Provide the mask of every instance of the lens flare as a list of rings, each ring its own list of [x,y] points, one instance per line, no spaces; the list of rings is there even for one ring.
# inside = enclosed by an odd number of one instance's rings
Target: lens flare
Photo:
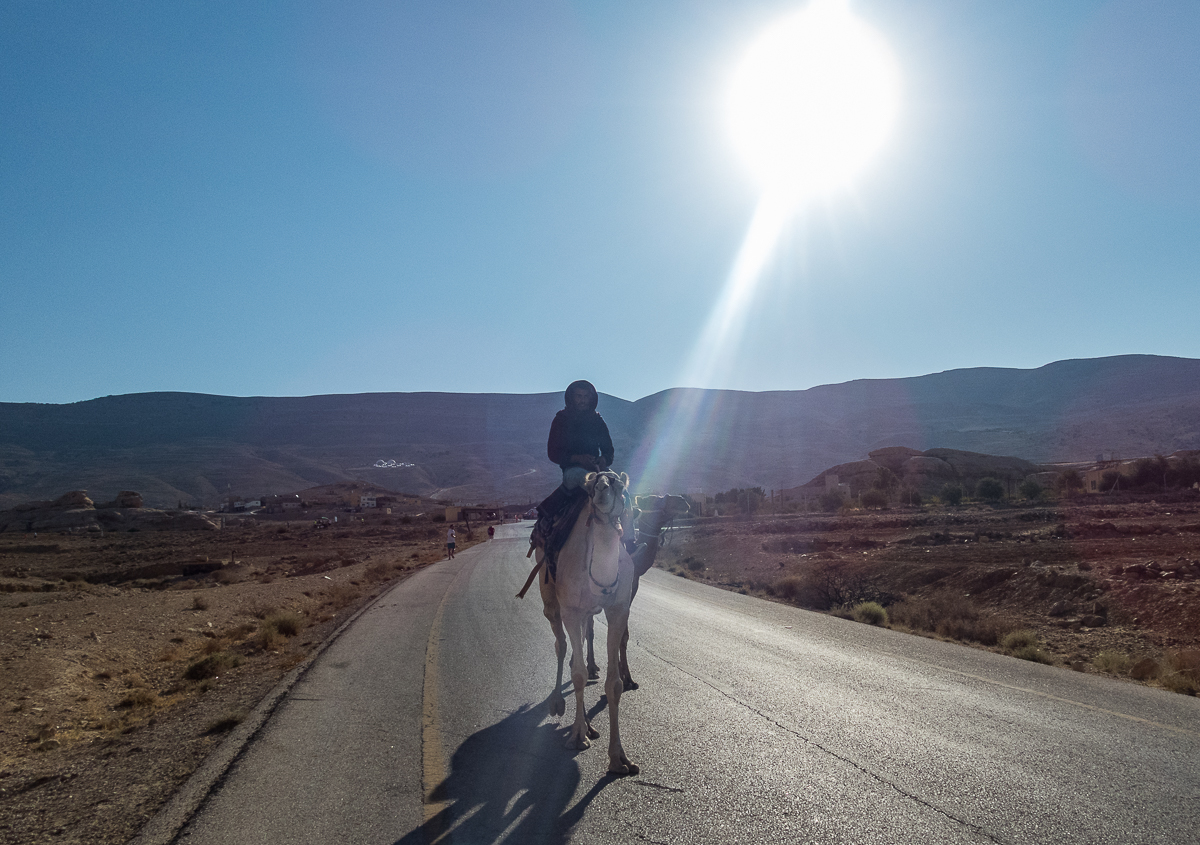
[[[730,134],[735,149],[764,192],[792,193],[799,200],[837,190],[851,182],[882,147],[894,124],[899,104],[899,75],[886,42],[848,10],[845,0],[815,0],[809,6],[769,27],[751,46],[734,72],[726,93],[725,112]]]
[[[761,196],[722,291],[685,366],[682,383],[696,387],[710,387],[727,381],[736,359],[760,282],[782,234],[797,211],[818,198],[850,185],[884,144],[899,110],[899,73],[884,40],[850,12],[846,0],[815,0],[808,6],[771,26],[753,43],[732,76],[724,104],[734,147],[761,187]],[[717,391],[683,388],[666,395],[630,465],[640,490],[679,491],[687,486],[689,474],[685,451],[709,455],[733,433],[712,430],[723,394]]]

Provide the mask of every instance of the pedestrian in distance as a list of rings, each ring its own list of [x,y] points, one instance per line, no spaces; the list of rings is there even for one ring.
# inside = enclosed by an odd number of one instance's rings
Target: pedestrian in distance
[[[456,533],[454,527],[448,528],[446,544],[448,559],[453,559],[455,555],[456,539]]]

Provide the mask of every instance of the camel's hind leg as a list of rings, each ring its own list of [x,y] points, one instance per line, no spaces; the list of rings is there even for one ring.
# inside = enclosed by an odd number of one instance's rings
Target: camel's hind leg
[[[617,775],[630,775],[639,773],[639,767],[630,761],[625,754],[620,738],[619,725],[619,704],[623,689],[619,660],[623,640],[627,639],[628,607],[608,609],[606,613],[608,624],[607,649],[608,659],[605,689],[610,720],[610,730],[609,753],[610,760],[609,773]]]
[[[623,691],[635,690],[640,687],[632,678],[629,669],[627,655],[627,647],[629,639],[629,632],[627,626],[620,643],[619,654],[619,670],[623,685]]]
[[[587,620],[586,627],[587,659],[587,676],[589,680],[597,680],[600,676],[599,668],[595,660],[594,641],[594,634],[595,616],[589,616]]]

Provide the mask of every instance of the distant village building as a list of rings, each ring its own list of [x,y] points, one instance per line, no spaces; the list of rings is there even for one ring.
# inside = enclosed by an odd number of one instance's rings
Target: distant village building
[[[263,504],[261,500],[247,500],[231,497],[219,505],[218,512],[237,513],[261,508]]]
[[[359,499],[359,507],[366,508],[377,508],[377,497],[373,495],[361,495]]]
[[[1084,491],[1090,494],[1095,493],[1110,492],[1115,487],[1120,488],[1120,479],[1133,477],[1136,473],[1136,461],[1107,460],[1098,462],[1096,466],[1085,470],[1081,473]],[[1113,473],[1117,476],[1114,480]]]
[[[263,505],[268,513],[279,513],[298,510],[302,507],[302,503],[298,494],[287,494],[285,495],[274,495],[265,497],[262,501]]]

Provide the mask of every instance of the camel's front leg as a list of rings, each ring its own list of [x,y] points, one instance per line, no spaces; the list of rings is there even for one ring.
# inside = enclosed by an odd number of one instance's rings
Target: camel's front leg
[[[608,625],[608,662],[605,688],[610,719],[610,733],[609,750],[610,764],[608,773],[618,775],[631,775],[640,773],[639,767],[630,761],[625,754],[620,738],[619,727],[619,704],[623,689],[623,682],[620,675],[619,656],[623,639],[627,637],[628,608],[606,610]]]
[[[574,723],[566,744],[568,748],[580,750],[590,747],[590,739],[598,736],[587,721],[584,703],[584,693],[586,685],[586,672],[583,658],[584,616],[576,610],[568,611],[564,609],[562,613],[565,627],[569,637],[572,651],[571,672],[575,695],[576,711]]]
[[[562,692],[564,663],[567,646],[567,640],[553,582],[542,584],[543,612],[550,624],[555,637],[555,649],[557,660],[557,670],[556,681],[549,698],[549,709],[552,716],[559,717],[565,713],[565,700]]]
[[[549,698],[550,712],[552,716],[562,716],[565,712],[565,699],[562,692],[564,663],[567,646],[566,637],[561,619],[556,612],[553,617],[547,612],[555,637],[555,648],[557,659],[557,670],[556,681]]]

